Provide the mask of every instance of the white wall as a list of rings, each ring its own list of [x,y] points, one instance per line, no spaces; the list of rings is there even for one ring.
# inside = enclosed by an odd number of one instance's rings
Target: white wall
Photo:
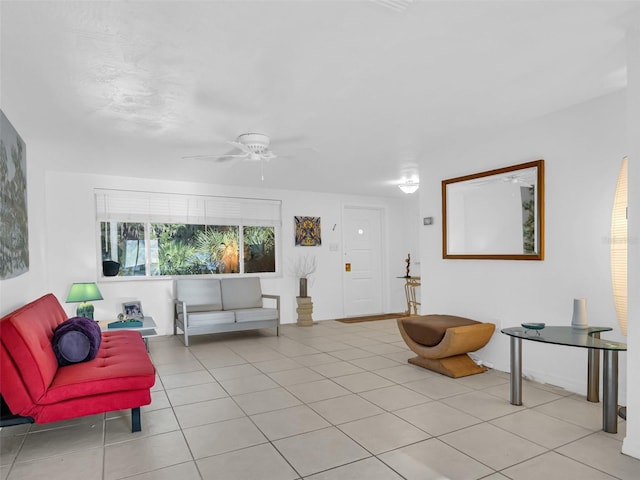
[[[295,301],[298,285],[292,270],[296,257],[308,254],[317,256],[318,268],[309,280],[309,293],[314,303],[314,320],[320,320],[343,317],[342,275],[343,271],[341,217],[343,205],[374,206],[384,210],[386,234],[383,256],[384,307],[386,312],[405,310],[403,283],[394,277],[404,274],[405,253],[417,248],[417,229],[410,227],[406,216],[417,217],[417,196],[396,199],[329,194],[312,192],[241,189],[227,186],[69,173],[41,170],[30,173],[30,219],[31,269],[29,273],[11,281],[0,282],[11,301],[3,304],[0,313],[4,313],[51,290],[63,303],[72,282],[98,281],[104,300],[94,302],[96,320],[114,318],[125,301],[140,300],[145,313],[153,316],[159,326],[160,333],[170,334],[172,318],[172,281],[165,279],[133,279],[126,281],[99,278],[100,269],[93,194],[94,188],[114,188],[183,193],[224,195],[276,199],[283,201],[282,256],[283,276],[263,280],[263,291],[281,295],[282,323],[296,322]],[[320,216],[322,224],[322,245],[318,247],[294,247],[294,215]],[[70,316],[76,310],[74,304],[64,306]],[[329,244],[338,244],[338,251],[330,251]]]
[[[640,230],[640,171],[640,108],[640,17],[636,16],[635,27],[627,32],[627,143],[629,151],[628,182],[628,335],[628,360],[627,383],[628,387],[627,406],[627,433],[622,447],[622,452],[640,459],[640,382],[638,382],[638,369],[640,369]]]
[[[456,314],[497,324],[497,332],[487,347],[478,352],[479,357],[503,371],[509,371],[509,340],[498,330],[525,322],[545,322],[551,325],[570,325],[574,298],[586,297],[589,324],[614,328],[603,337],[625,342],[616,322],[611,290],[609,255],[610,220],[614,191],[621,160],[625,153],[625,94],[618,93],[506,130],[481,140],[463,142],[431,154],[439,162],[422,165],[421,178],[430,180],[421,187],[421,211],[423,216],[432,215],[437,218],[436,227],[423,227],[421,238],[423,312]],[[545,160],[546,254],[544,261],[462,260],[442,260],[440,180],[543,158]],[[523,346],[523,373],[536,380],[561,386],[575,392],[586,394],[586,350],[526,342]],[[621,403],[625,400],[626,352],[620,355]]]

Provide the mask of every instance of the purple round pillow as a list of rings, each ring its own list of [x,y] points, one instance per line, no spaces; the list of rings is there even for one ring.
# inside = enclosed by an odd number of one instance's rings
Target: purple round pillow
[[[80,317],[73,317],[59,324],[54,331],[52,342],[54,352],[58,361],[59,366],[63,366],[91,360],[95,358],[99,349],[102,337],[101,331],[98,323],[91,319]]]

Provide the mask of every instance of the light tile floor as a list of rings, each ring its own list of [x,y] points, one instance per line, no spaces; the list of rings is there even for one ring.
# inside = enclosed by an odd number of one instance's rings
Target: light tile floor
[[[19,426],[0,429],[0,480],[102,480],[227,479],[231,480],[450,479],[640,479],[640,461],[620,453],[626,424],[620,420],[618,435],[601,432],[601,406],[558,388],[524,381],[523,407],[509,405],[509,374],[494,371],[454,380],[406,363],[411,354],[400,337],[394,320],[349,324],[325,320],[311,327],[283,326],[280,338],[268,330],[191,338],[191,347],[185,348],[178,337],[152,338],[149,349],[158,373],[152,404],[142,409],[142,432],[131,434],[129,412],[121,411],[52,424]]]

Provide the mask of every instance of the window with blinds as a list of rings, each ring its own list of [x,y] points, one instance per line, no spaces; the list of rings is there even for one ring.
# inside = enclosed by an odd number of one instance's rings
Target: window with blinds
[[[281,201],[272,200],[97,189],[95,193],[96,207],[96,218],[100,231],[100,249],[103,266],[106,261],[110,268],[103,268],[103,275],[121,277],[262,273],[277,273],[277,254],[281,223]]]

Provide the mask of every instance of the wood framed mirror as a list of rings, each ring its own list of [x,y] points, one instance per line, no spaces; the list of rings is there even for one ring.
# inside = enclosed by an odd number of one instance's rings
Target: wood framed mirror
[[[544,260],[544,159],[520,164],[450,179],[442,180],[443,256],[447,259]]]

